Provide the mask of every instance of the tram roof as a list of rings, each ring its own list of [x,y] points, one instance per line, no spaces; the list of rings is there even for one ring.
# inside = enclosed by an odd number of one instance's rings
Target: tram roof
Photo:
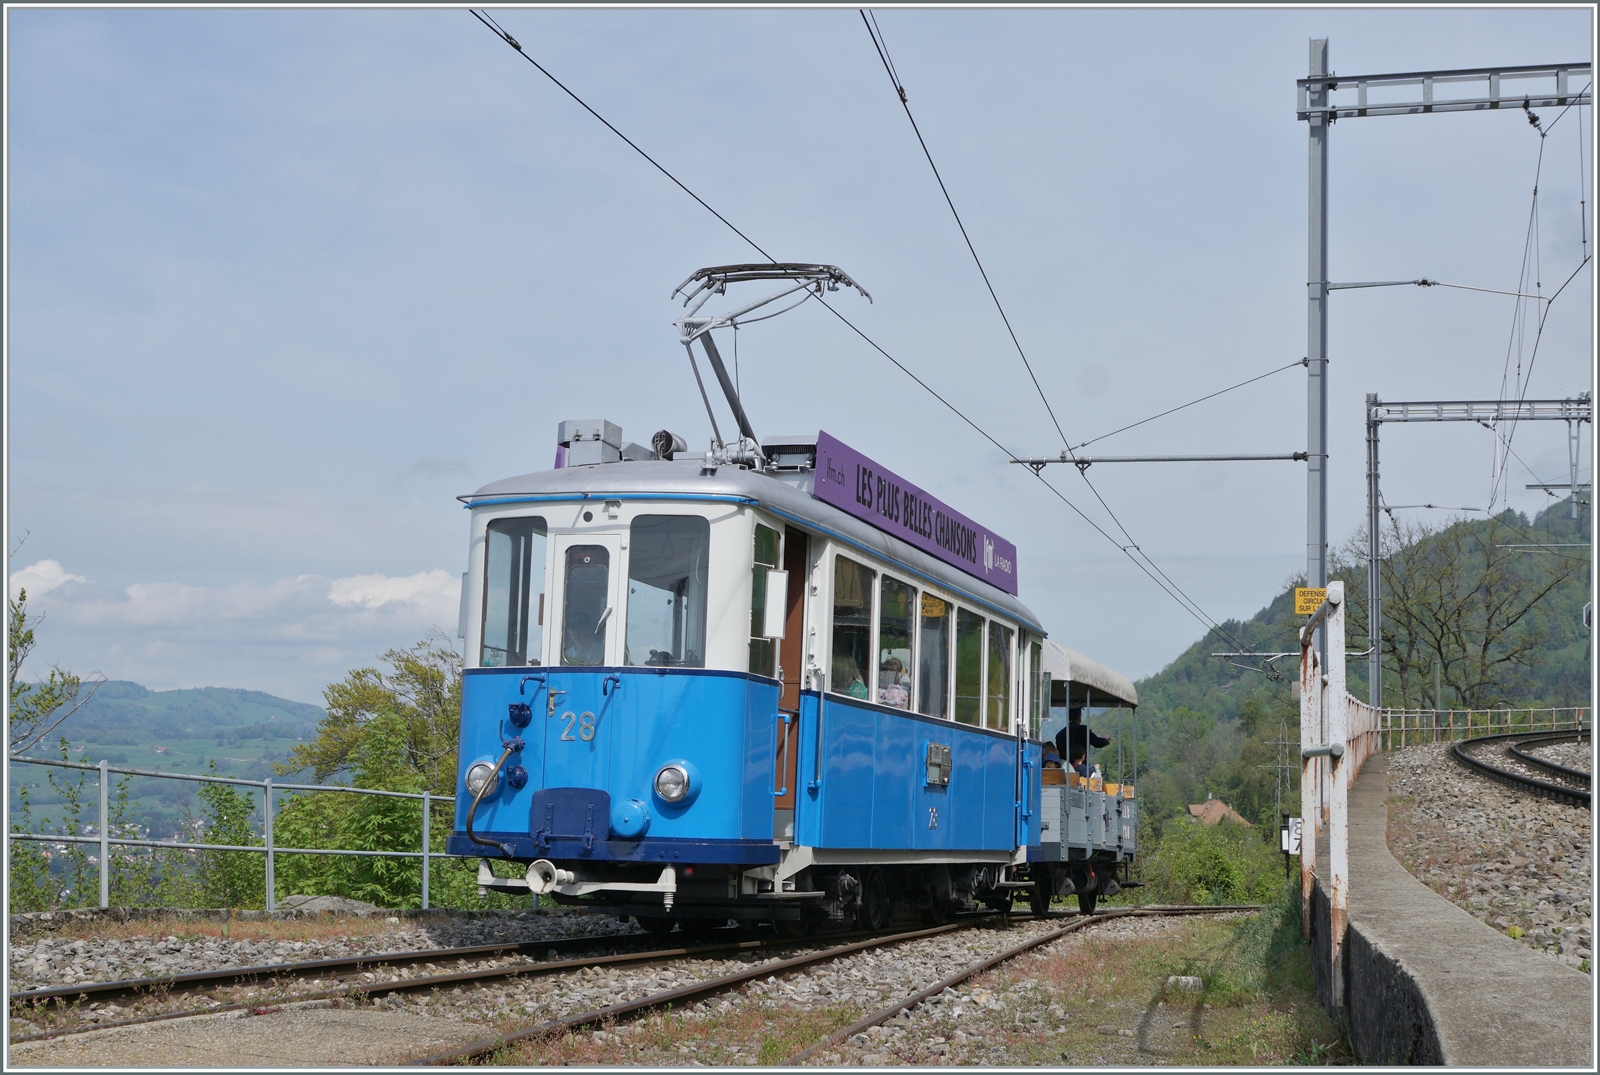
[[[1126,677],[1087,657],[1050,640],[1046,640],[1043,645],[1042,662],[1043,670],[1050,672],[1052,680],[1065,680],[1069,685],[1070,704],[1083,704],[1078,693],[1071,690],[1071,684],[1089,687],[1097,695],[1107,695],[1127,705],[1137,707],[1138,701],[1136,688]]]
[[[1045,632],[1037,617],[1021,601],[988,583],[967,574],[811,495],[812,470],[783,472],[776,476],[725,465],[705,474],[699,454],[692,459],[631,461],[576,466],[527,474],[495,481],[462,498],[469,508],[521,502],[662,498],[689,500],[739,500],[756,503],[767,510],[901,564],[928,579],[1014,618],[1042,636]]]

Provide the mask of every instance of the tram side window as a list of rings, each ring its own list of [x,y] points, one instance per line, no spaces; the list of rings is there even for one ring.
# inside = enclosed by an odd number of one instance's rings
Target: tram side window
[[[704,667],[709,545],[709,521],[699,516],[643,515],[634,518],[630,535],[628,612],[624,664],[666,667]]]
[[[951,604],[932,594],[923,593],[920,600],[917,662],[916,711],[924,715],[943,718],[949,717],[949,697]]]
[[[980,725],[983,685],[983,645],[985,621],[982,617],[965,609],[958,609],[956,616],[955,720],[975,727]]]
[[[990,729],[1010,731],[1012,681],[1012,629],[992,621],[989,625],[987,675],[988,679],[986,725]]]
[[[535,665],[540,663],[544,614],[547,528],[545,519],[537,517],[497,519],[487,524],[483,613],[479,666],[496,667]]]
[[[568,666],[600,665],[604,663],[609,616],[609,551],[602,545],[574,545],[566,550],[561,663]]]
[[[896,708],[909,710],[911,702],[913,638],[913,626],[916,604],[916,590],[909,585],[886,576],[882,580],[879,620],[877,703]]]
[[[864,700],[871,696],[866,678],[871,668],[871,602],[875,571],[841,556],[835,559],[832,661],[829,690]]]
[[[1029,686],[1029,738],[1039,741],[1041,732],[1042,709],[1045,703],[1042,697],[1042,645],[1036,637],[1031,642],[1029,648],[1028,682]]]
[[[764,637],[767,580],[767,571],[777,568],[779,561],[779,533],[774,529],[757,523],[755,527],[749,659],[749,672],[768,677],[776,677],[777,640]]]

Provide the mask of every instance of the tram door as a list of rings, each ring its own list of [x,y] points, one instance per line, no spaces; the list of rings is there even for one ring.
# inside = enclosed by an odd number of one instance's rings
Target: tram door
[[[608,737],[616,732],[608,720],[617,691],[610,677],[570,673],[588,672],[595,666],[619,664],[624,607],[619,595],[620,536],[598,535],[557,539],[555,562],[560,586],[554,597],[552,633],[554,649],[548,671],[549,696],[544,712],[534,716],[544,721],[543,788],[604,788],[605,760],[609,752]]]
[[[805,596],[809,589],[807,533],[786,526],[783,543],[783,568],[788,574],[789,581],[785,614],[785,635],[779,645],[779,675],[781,686],[779,709],[790,717],[788,724],[780,724],[774,762],[783,796],[775,796],[774,837],[792,841],[796,796],[797,758],[799,747],[799,717],[803,643]]]

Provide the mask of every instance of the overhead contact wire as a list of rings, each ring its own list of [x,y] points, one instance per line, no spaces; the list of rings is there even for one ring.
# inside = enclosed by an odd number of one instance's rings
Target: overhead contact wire
[[[1070,458],[1075,461],[1075,452],[1038,378],[980,258],[909,106],[907,93],[895,70],[874,14],[870,21],[865,9],[857,9],[860,15],[938,185],[1019,357]],[[1084,469],[1080,468],[1079,475],[1127,542],[1124,552],[1131,548],[1197,611],[1199,607],[1142,548],[1106,501]]]
[[[525,51],[519,42],[484,13],[469,8],[470,13],[483,25],[515,50],[536,69],[719,221],[770,262],[776,264],[776,259],[607,120]],[[1149,568],[1128,550],[1138,545],[1123,546],[1040,474],[1034,475],[1054,496],[1120,550],[1154,582],[1201,624],[1242,649],[1243,645],[1169,580],[1163,583],[1164,574],[1151,560]],[[1016,455],[848,319],[818,295],[817,300],[846,326],[981,436],[1010,457]],[[1140,556],[1149,561],[1140,549]]]
[[[537,70],[639,154],[673,183],[770,262],[776,264],[776,260],[758,244],[696,194],[656,160],[602,116],[523,49],[519,42],[484,13],[469,8],[471,14],[514,49]]]

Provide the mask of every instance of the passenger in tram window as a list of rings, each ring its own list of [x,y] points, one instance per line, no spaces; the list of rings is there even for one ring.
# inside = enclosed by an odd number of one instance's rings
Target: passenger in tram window
[[[908,676],[902,662],[897,657],[890,657],[880,665],[878,696],[877,703],[901,709],[909,708],[910,693]]]
[[[836,655],[833,664],[832,691],[852,697],[864,700],[868,698],[868,689],[860,674],[859,667],[853,658],[848,655]]]
[[[1042,768],[1051,769],[1062,769],[1061,756],[1053,745],[1047,744],[1043,747],[1042,754]]]

